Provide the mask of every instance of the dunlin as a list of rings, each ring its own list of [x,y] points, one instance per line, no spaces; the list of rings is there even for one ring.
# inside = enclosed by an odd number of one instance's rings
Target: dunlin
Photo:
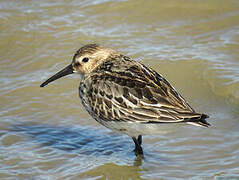
[[[211,126],[205,119],[209,117],[205,114],[196,112],[165,78],[152,69],[114,50],[94,44],[90,44],[82,47],[76,52],[70,65],[54,75],[39,86],[44,87],[49,83],[64,76],[75,73],[80,74],[81,78],[79,89],[79,94],[82,104],[91,116],[98,122],[106,127],[118,132],[129,135],[133,140],[135,144],[135,155],[143,155],[143,150],[141,146],[142,142],[142,135],[151,134],[159,134],[164,132],[169,127],[182,124],[188,124],[205,127]]]

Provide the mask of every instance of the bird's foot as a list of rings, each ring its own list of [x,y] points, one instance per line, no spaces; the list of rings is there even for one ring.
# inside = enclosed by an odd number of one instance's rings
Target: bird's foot
[[[142,137],[140,134],[136,140],[136,137],[132,137],[133,140],[135,144],[135,148],[134,151],[136,156],[139,157],[137,156],[142,156],[143,158],[143,150],[141,146],[142,142]]]
[[[143,150],[141,146],[140,146],[134,149],[134,151],[136,156],[138,157],[139,156],[143,157]]]

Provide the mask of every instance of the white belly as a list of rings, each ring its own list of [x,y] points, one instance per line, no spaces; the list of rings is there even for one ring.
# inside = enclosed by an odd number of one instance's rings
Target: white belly
[[[124,122],[104,121],[100,121],[100,123],[108,128],[118,132],[126,134],[132,137],[138,137],[138,135],[146,135],[161,134],[165,134],[173,131],[177,128],[183,125],[181,124],[165,124],[161,123],[157,124],[148,124],[136,123]]]

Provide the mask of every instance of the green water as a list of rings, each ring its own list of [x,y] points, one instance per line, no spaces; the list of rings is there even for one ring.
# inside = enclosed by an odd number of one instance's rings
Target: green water
[[[197,0],[146,1],[122,0],[73,1],[65,0],[53,1],[1,0],[0,5],[0,179],[179,179],[224,179],[239,178],[239,48],[239,0],[222,1],[218,0],[211,0],[207,1]],[[135,158],[133,152],[134,144],[129,137],[116,134],[100,125],[91,118],[81,105],[78,94],[79,77],[75,75],[63,78],[44,88],[38,86],[50,76],[70,63],[73,55],[78,48],[89,43],[97,43],[117,50],[153,68],[168,79],[171,83],[198,112],[207,113],[211,118],[207,120],[214,126],[207,129],[190,126],[183,127],[164,136],[143,136],[143,146],[145,153],[145,159],[141,160]]]

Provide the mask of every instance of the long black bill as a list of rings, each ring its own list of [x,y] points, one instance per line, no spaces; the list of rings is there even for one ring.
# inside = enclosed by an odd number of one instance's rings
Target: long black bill
[[[44,87],[45,86],[51,82],[58,79],[62,77],[73,73],[73,68],[71,64],[70,65],[66,67],[62,70],[51,77],[40,85],[40,87]]]

